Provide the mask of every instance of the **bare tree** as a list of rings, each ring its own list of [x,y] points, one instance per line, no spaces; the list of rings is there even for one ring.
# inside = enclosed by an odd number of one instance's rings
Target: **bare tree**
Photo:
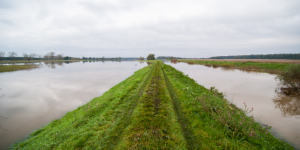
[[[11,60],[15,60],[15,56],[16,58],[18,56],[16,52],[8,52],[8,57],[12,58],[11,59]]]
[[[41,55],[43,54],[36,54],[36,57],[39,58],[40,61],[43,56]]]
[[[24,60],[28,60],[29,61],[28,58],[29,60],[29,57],[27,53],[23,53],[23,58]]]
[[[23,53],[24,60],[28,60],[29,61],[36,57],[36,54],[34,53],[29,54],[25,53]]]
[[[57,60],[62,60],[63,58],[63,54],[61,53],[56,56]]]
[[[33,53],[32,52],[29,56],[30,60],[31,60],[37,56],[37,54]]]
[[[46,53],[48,54],[44,55],[44,59],[47,60],[49,60],[51,58],[50,53]]]
[[[49,53],[52,60],[54,60],[55,54],[55,52],[51,52]]]
[[[0,51],[0,60],[2,60],[3,56],[4,58],[5,52]]]

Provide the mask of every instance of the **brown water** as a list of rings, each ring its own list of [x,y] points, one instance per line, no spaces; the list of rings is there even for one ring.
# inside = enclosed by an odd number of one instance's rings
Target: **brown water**
[[[0,149],[8,149],[9,145],[24,138],[33,131],[47,124],[53,120],[61,117],[68,112],[77,108],[95,97],[101,96],[105,92],[115,85],[129,77],[137,70],[147,65],[147,63],[140,63],[136,61],[124,61],[122,62],[79,62],[66,64],[62,62],[56,63],[46,62],[48,63],[42,63],[40,68],[27,71],[19,71],[8,73],[0,73],[0,116],[6,118],[0,118],[0,124],[3,129],[0,129]]]
[[[207,67],[202,65],[189,65],[185,63],[180,63],[176,64],[166,63],[185,73],[199,83],[207,88],[214,86],[220,91],[226,94],[226,98],[240,108],[244,109],[245,108],[243,104],[245,102],[248,108],[254,108],[253,115],[257,121],[265,125],[273,126],[271,132],[278,138],[288,142],[297,149],[300,149],[300,97],[285,96],[276,90],[278,82],[275,79],[276,75],[266,73],[246,72],[234,69],[229,70],[227,69]]]

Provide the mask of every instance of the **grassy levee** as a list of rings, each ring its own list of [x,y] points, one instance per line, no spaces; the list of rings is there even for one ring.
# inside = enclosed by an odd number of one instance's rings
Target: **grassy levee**
[[[88,103],[68,113],[60,119],[55,120],[46,126],[30,134],[30,136],[24,141],[22,141],[13,145],[13,149],[103,149],[113,141],[108,140],[109,138],[109,131],[113,130],[126,112],[126,108],[131,107],[132,98],[136,98],[141,86],[147,75],[151,74],[151,67],[146,67],[137,71],[133,75],[112,88],[100,97],[95,98]]]
[[[254,121],[253,117],[248,117],[246,112],[227,102],[218,91],[213,89],[209,90],[198,84],[192,79],[170,66],[164,64],[160,61],[154,61],[151,65],[137,71],[133,75],[112,88],[100,97],[95,98],[86,104],[68,113],[60,119],[55,120],[44,127],[30,134],[27,139],[16,143],[11,147],[14,149],[273,149],[293,149],[291,146],[276,138]]]
[[[234,105],[229,103],[215,90],[209,90],[198,84],[192,79],[185,75],[181,72],[168,65],[161,65],[169,82],[167,82],[171,94],[174,98],[174,107],[178,107],[178,118],[183,120],[182,122],[188,124],[182,129],[193,134],[186,140],[191,140],[191,142],[195,142],[193,146],[198,149],[272,149],[293,149],[291,146],[276,138],[254,121],[253,117],[249,117],[246,115],[246,111],[239,109]]]
[[[104,142],[100,145],[105,149],[114,149],[114,147],[118,144],[125,129],[132,122],[131,118],[132,114],[135,109],[139,99],[144,91],[147,84],[149,83],[150,79],[153,75],[153,71],[155,67],[152,66],[154,65],[149,65],[150,71],[146,74],[142,80],[141,80],[137,82],[141,82],[141,83],[138,88],[139,89],[135,91],[136,93],[129,98],[126,102],[126,105],[123,105],[119,110],[123,113],[119,113],[117,117],[119,118],[113,122],[112,121],[113,125],[107,126],[111,129],[106,129],[106,131],[104,135],[101,140]]]
[[[118,145],[116,149],[179,149],[186,149],[186,143],[180,128],[180,125],[177,121],[175,112],[172,104],[172,100],[169,94],[162,71],[161,66],[161,62],[157,61],[155,65],[155,69],[153,75],[142,96],[135,111],[134,111],[132,119],[132,123],[126,130],[122,136],[122,139]]]
[[[184,62],[191,64],[197,64],[209,66],[214,67],[234,68],[235,68],[243,70],[248,70],[261,71],[265,72],[278,73],[285,70],[286,67],[290,65],[289,63],[276,63],[272,62],[270,63],[252,62],[251,61],[245,62],[237,62],[219,61],[214,61],[196,60],[179,60],[177,61]]]
[[[11,72],[21,70],[29,70],[34,69],[40,67],[37,65],[0,65],[0,73],[5,72]]]
[[[164,78],[165,78],[167,87],[169,91],[170,95],[172,99],[173,106],[175,111],[178,122],[180,123],[182,132],[187,143],[187,148],[190,149],[200,149],[200,147],[197,141],[196,140],[195,136],[192,131],[191,124],[191,122],[189,122],[188,118],[186,118],[181,110],[182,110],[180,103],[180,100],[174,92],[174,89],[170,82],[169,78],[167,77],[164,69],[165,65],[164,65],[160,67],[162,67]]]

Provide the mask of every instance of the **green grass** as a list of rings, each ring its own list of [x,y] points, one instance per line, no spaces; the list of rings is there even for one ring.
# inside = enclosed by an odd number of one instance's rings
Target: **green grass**
[[[278,73],[284,71],[287,67],[291,65],[292,64],[286,63],[270,63],[252,62],[251,61],[245,62],[236,62],[218,61],[213,61],[195,60],[179,60],[177,61],[184,62],[191,64],[197,64],[204,65],[210,67],[216,67],[231,68],[235,68],[245,70],[250,70],[266,72]]]
[[[32,65],[0,65],[0,72],[11,72],[21,70],[29,70],[33,69],[38,68],[38,65],[34,65],[30,64]]]
[[[278,149],[293,149],[292,147],[276,138],[254,121],[252,117],[247,117],[246,112],[228,103],[216,89],[207,89],[197,83],[192,79],[186,76],[181,72],[159,61],[154,61],[151,65],[137,71],[133,75],[112,88],[101,96],[94,99],[73,111],[68,113],[60,119],[55,120],[44,127],[32,133],[25,139],[13,145],[12,149],[269,149],[273,148]]]
[[[228,103],[218,91],[213,89],[209,90],[198,84],[192,79],[186,76],[181,72],[167,65],[163,65],[163,70],[168,80],[169,89],[175,103],[178,108],[180,116],[187,126],[185,130],[190,131],[189,138],[193,144],[193,149],[265,149],[269,149],[273,147],[277,149],[293,149],[283,142],[275,138],[273,135],[269,134],[267,130],[262,128],[258,123],[254,122],[253,117],[247,117],[246,112],[236,107],[235,105]]]
[[[170,95],[166,87],[165,81],[160,65],[161,62],[157,62],[154,66],[154,71],[152,77],[150,81],[146,87],[141,98],[138,103],[136,110],[134,110],[132,118],[131,117],[132,122],[131,124],[122,135],[122,139],[116,149],[186,149],[186,143],[180,128],[180,126],[176,119],[176,117],[172,103]]]

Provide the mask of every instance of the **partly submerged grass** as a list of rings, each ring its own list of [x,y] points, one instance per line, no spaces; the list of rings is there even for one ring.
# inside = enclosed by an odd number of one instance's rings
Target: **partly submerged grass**
[[[0,72],[11,72],[21,70],[29,70],[34,69],[40,67],[37,65],[31,64],[29,65],[0,65]]]
[[[273,149],[292,149],[292,147],[276,138],[254,121],[252,117],[247,117],[245,112],[228,103],[217,90],[213,89],[209,90],[199,85],[192,79],[186,76],[181,72],[173,68],[158,61],[155,61],[149,66],[137,71],[130,77],[112,88],[100,97],[94,99],[88,103],[68,113],[60,119],[55,120],[46,126],[34,132],[25,140],[13,145],[13,149]]]
[[[278,149],[292,149],[292,147],[285,143],[277,139],[265,129],[261,127],[258,123],[254,122],[253,117],[247,117],[246,112],[236,107],[235,105],[228,103],[218,91],[213,89],[209,90],[198,84],[192,79],[186,76],[181,72],[168,65],[163,65],[163,70],[166,76],[169,81],[167,81],[171,95],[175,103],[174,107],[178,107],[179,113],[178,117],[182,119],[185,124],[187,132],[189,132],[189,139],[192,141],[187,143],[193,143],[193,149],[265,149],[269,149],[273,148]]]
[[[271,63],[253,62],[250,61],[246,62],[237,62],[219,61],[214,61],[196,60],[179,60],[177,61],[184,62],[191,64],[199,64],[204,65],[210,67],[216,67],[231,68],[235,68],[245,70],[263,71],[265,72],[278,73],[285,70],[285,68],[292,64],[286,63],[277,63],[271,62]]]

